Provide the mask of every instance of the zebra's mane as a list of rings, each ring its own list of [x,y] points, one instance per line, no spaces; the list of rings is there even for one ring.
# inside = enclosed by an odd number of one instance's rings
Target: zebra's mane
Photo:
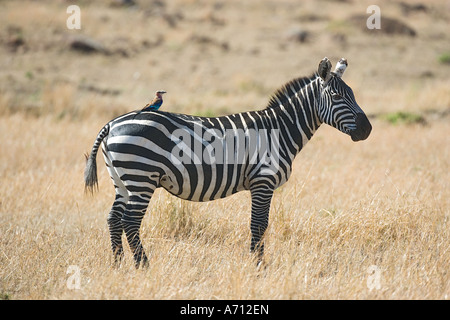
[[[292,80],[288,82],[281,87],[272,94],[266,109],[279,108],[280,104],[284,104],[284,102],[296,92],[300,91],[304,87],[317,78],[318,74],[316,72],[309,76],[301,77]],[[292,87],[296,91],[294,92],[292,91]]]

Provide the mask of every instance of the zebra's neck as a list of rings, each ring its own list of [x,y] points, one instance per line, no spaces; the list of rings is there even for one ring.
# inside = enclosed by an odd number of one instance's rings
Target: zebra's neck
[[[281,134],[280,139],[280,143],[284,143],[288,149],[291,156],[292,160],[310,139],[322,123],[317,112],[317,96],[319,93],[319,84],[318,78],[315,74],[309,77],[294,79],[275,92],[270,101],[266,109],[260,111],[272,128],[275,127],[280,129]]]

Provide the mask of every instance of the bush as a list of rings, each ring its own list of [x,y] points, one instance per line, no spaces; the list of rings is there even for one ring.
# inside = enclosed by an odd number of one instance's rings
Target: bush
[[[450,53],[448,52],[441,54],[438,58],[439,62],[445,64],[450,64]]]
[[[400,111],[392,113],[389,113],[384,116],[384,119],[390,123],[395,125],[398,124],[426,124],[426,120],[425,119],[422,115],[409,112]]]

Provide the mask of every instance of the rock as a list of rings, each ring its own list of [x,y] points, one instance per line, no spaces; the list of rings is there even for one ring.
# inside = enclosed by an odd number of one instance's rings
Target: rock
[[[415,30],[399,20],[393,18],[383,17],[381,19],[381,30],[383,30],[385,34],[393,35],[397,34],[400,35],[404,35],[413,37],[417,35]]]
[[[19,48],[24,48],[25,46],[25,41],[22,28],[18,26],[11,25],[7,27],[7,37],[5,42],[7,47],[13,52],[17,52]]]
[[[311,32],[309,32],[309,31],[296,28],[287,32],[286,38],[290,41],[302,43],[309,41],[311,38]]]
[[[428,11],[427,7],[423,4],[419,3],[420,4],[411,4],[404,2],[400,2],[399,5],[401,9],[403,14],[406,16],[412,13],[418,12],[422,12],[426,13]]]
[[[83,35],[74,35],[69,37],[68,41],[69,47],[72,50],[84,53],[95,53],[110,54],[109,50],[100,42],[90,37]]]
[[[229,44],[226,42],[222,42],[208,36],[202,35],[193,34],[188,38],[188,42],[190,43],[194,43],[199,44],[205,46],[214,46],[220,48],[225,51],[229,51]]]
[[[128,7],[136,5],[136,2],[133,0],[114,0],[110,2],[111,7]]]
[[[381,29],[367,29],[367,20],[370,16],[362,15],[353,15],[349,20],[354,26],[359,28],[364,31],[376,34],[393,35],[400,35],[414,37],[417,35],[416,31],[405,23],[397,19],[388,17],[384,15],[381,16]]]

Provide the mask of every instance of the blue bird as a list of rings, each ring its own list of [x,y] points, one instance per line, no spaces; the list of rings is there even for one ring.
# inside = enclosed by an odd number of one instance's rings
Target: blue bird
[[[159,89],[156,93],[155,98],[142,109],[142,111],[154,111],[159,109],[163,102],[162,95],[166,93],[166,91],[160,90]]]

